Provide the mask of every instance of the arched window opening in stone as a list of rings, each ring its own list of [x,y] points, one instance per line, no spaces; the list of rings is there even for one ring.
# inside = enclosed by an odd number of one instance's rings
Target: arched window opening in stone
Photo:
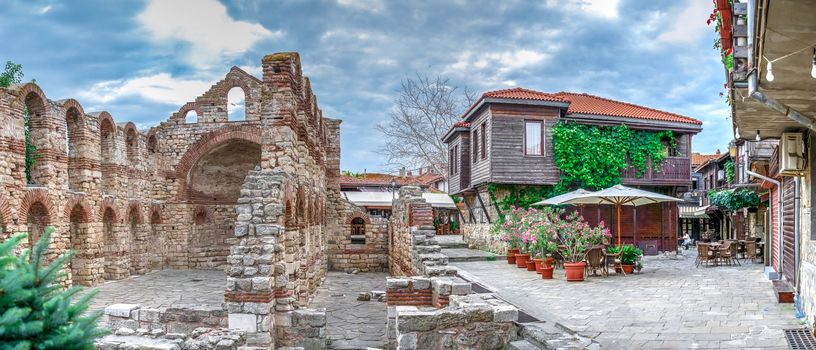
[[[365,235],[366,231],[366,224],[364,219],[359,217],[351,219],[350,236],[351,244],[358,244],[362,245],[366,243],[366,239]]]
[[[186,189],[187,199],[198,204],[221,204],[234,206],[240,196],[241,188],[247,175],[261,160],[261,149],[259,144],[252,141],[241,139],[230,139],[212,147],[197,159],[187,174]]]
[[[32,204],[29,208],[27,215],[27,225],[28,239],[31,246],[38,241],[44,232],[46,227],[50,224],[49,214],[48,210],[44,204],[38,201]]]
[[[240,87],[234,87],[229,90],[227,97],[227,107],[228,121],[246,121],[246,113],[245,94],[244,90]]]
[[[147,144],[147,148],[148,152],[152,154],[157,152],[157,139],[155,135],[150,135],[148,138]]]
[[[132,164],[136,162],[138,158],[138,136],[135,129],[129,128],[126,134],[126,149],[128,161]]]
[[[196,111],[195,110],[191,110],[186,113],[185,118],[185,123],[188,124],[193,124],[198,122],[199,117]]]
[[[290,200],[287,200],[285,206],[285,222],[284,224],[286,228],[292,228],[296,226],[297,222],[295,212]]]
[[[66,152],[68,159],[68,188],[74,190],[78,188],[80,181],[80,171],[77,167],[80,158],[84,156],[81,152],[81,140],[83,129],[83,120],[79,110],[75,107],[70,107],[66,113],[65,119],[66,125]]]
[[[117,250],[118,252],[117,241],[115,235],[115,214],[112,208],[106,207],[103,213],[103,235],[104,277],[107,280],[111,280],[116,279],[117,271],[114,266],[115,261],[117,258]]]
[[[47,117],[46,103],[36,92],[30,92],[25,98],[24,117],[24,121],[26,142],[25,146],[25,173],[28,184],[43,185],[45,182],[45,178],[47,169],[42,158],[43,151],[47,149],[49,143],[55,135],[49,135],[49,129]]]
[[[70,212],[69,223],[69,230],[70,248],[74,251],[75,255],[69,262],[72,279],[73,284],[87,286],[93,285],[96,266],[91,266],[91,253],[88,248],[91,246],[90,237],[88,234],[88,224],[85,209],[79,204],[75,204]]]
[[[140,214],[139,210],[137,206],[132,206],[129,212],[128,219],[129,226],[128,237],[128,244],[129,242],[128,250],[132,252],[133,244],[139,235],[138,230],[138,226],[141,222],[140,218]]]
[[[209,222],[209,217],[205,209],[201,209],[197,210],[194,217],[194,223],[197,225],[201,225],[205,224]]]
[[[158,210],[154,210],[150,217],[150,236],[147,241],[153,245],[153,249],[148,249],[148,262],[150,269],[161,269],[166,266],[167,244],[165,234],[161,228],[162,221],[160,212]]]

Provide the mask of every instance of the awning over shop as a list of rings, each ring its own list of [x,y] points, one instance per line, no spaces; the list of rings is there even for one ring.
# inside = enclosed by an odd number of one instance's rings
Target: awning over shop
[[[679,206],[679,218],[692,218],[705,219],[710,217],[706,214],[706,210],[710,206]]]
[[[343,191],[342,193],[345,199],[358,206],[371,207],[391,207],[392,204],[392,192],[363,192]],[[457,208],[451,197],[443,193],[423,193],[422,195],[426,202],[431,204],[433,208],[453,209]],[[398,198],[398,194],[393,195]]]

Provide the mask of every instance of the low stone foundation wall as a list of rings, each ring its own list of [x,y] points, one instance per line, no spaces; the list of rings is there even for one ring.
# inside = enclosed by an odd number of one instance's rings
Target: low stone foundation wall
[[[506,246],[500,236],[492,233],[490,224],[464,224],[462,226],[463,238],[470,248],[489,251],[501,255],[506,254]]]
[[[132,329],[123,327],[116,330],[115,334],[100,338],[95,347],[100,350],[162,349],[167,350],[195,349],[200,350],[225,350],[252,349],[244,346],[244,333],[236,330],[201,328],[197,328],[189,334],[177,333],[166,333],[158,329],[149,332],[145,329]]]
[[[400,350],[433,349],[471,349],[502,350],[517,335],[518,309],[490,295],[473,294],[466,296],[452,296],[450,307],[443,309],[430,309],[413,306],[397,306],[394,311],[395,319],[394,323],[396,342],[391,344],[390,348]]]
[[[227,312],[221,306],[207,305],[194,305],[164,308],[143,308],[137,304],[114,304],[105,308],[104,314],[108,327],[114,330],[121,328],[136,329],[145,329],[149,331],[159,330],[168,333],[190,334],[196,329],[201,327],[214,328],[227,328]]]
[[[418,277],[403,277],[399,278],[391,277],[387,277],[386,288],[386,300],[388,306],[431,306],[437,308],[443,308],[448,306],[450,296],[455,295],[468,295],[471,291],[471,284],[457,277]]]
[[[279,312],[275,314],[275,327],[277,346],[282,347],[300,347],[310,350],[322,350],[327,348],[327,341],[325,337],[325,329],[327,321],[326,310],[299,309],[294,311],[284,312]]]

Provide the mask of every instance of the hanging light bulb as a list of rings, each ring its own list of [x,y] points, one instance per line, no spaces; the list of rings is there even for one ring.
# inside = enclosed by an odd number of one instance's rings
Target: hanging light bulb
[[[813,51],[812,68],[811,72],[811,76],[815,79],[816,79],[816,48],[814,48]]]
[[[740,137],[739,128],[735,128],[735,139],[740,139]]]
[[[768,61],[766,68],[766,80],[770,82],[772,82],[775,78],[773,74],[772,67],[772,62],[770,61]]]
[[[757,141],[761,141],[760,131],[758,130],[757,129],[755,140]]]

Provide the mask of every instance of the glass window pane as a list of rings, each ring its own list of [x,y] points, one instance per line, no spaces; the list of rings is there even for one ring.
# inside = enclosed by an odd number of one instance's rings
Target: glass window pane
[[[542,126],[540,122],[526,122],[525,133],[525,154],[532,155],[541,155],[542,147],[542,142],[541,138],[542,134],[541,128]]]

